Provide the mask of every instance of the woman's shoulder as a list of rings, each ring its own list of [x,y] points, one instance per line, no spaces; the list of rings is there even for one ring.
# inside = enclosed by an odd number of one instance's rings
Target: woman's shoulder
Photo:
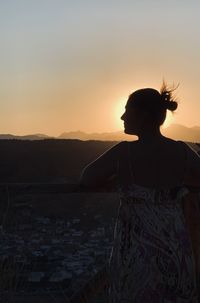
[[[179,140],[174,140],[170,138],[166,137],[163,136],[162,140],[161,140],[156,143],[144,143],[139,140],[127,141],[125,141],[127,140],[121,141],[114,146],[114,150],[121,153],[126,152],[128,147],[130,146],[132,151],[135,149],[135,152],[142,150],[148,150],[150,153],[150,150],[160,146],[164,151],[175,151],[178,149],[177,148],[181,149],[183,153],[183,149],[189,149],[192,151],[190,147],[183,141]]]
[[[119,142],[112,147],[112,150],[118,151],[122,151],[124,148],[128,146],[129,141],[121,141]]]
[[[160,148],[167,151],[168,150],[175,150],[178,148],[182,147],[181,145],[185,143],[183,142],[178,140],[174,140],[170,138],[164,136],[158,140],[151,142],[145,142],[138,140],[128,142],[126,143],[130,143],[131,147],[139,149],[148,149],[148,150]]]
[[[127,141],[123,140],[125,141],[120,141],[119,143],[114,146],[116,150],[118,155],[120,154],[121,155],[127,151],[129,144],[131,144],[135,145],[134,142],[136,141]]]

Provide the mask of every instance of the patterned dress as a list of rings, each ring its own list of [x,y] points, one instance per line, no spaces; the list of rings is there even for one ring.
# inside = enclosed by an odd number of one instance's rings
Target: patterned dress
[[[195,261],[188,230],[187,230],[181,201],[183,196],[190,192],[182,183],[174,188],[165,188],[159,189],[140,186],[132,182],[131,184],[119,187],[120,201],[117,218],[114,231],[114,240],[109,262],[109,277],[110,281],[109,294],[109,303],[181,303],[198,303],[197,286],[195,268]]]

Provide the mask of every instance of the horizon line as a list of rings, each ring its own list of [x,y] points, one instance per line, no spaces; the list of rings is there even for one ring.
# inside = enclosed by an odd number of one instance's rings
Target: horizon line
[[[105,131],[101,132],[97,131],[90,132],[78,129],[79,130],[72,130],[64,131],[60,133],[57,135],[49,135],[45,133],[41,133],[39,132],[35,133],[21,134],[5,133],[0,133],[0,135],[5,135],[18,136],[22,137],[27,136],[44,136],[51,137],[55,138],[61,136],[62,134],[69,133],[74,133],[81,132],[89,135],[92,134],[102,134],[113,133],[117,133],[121,132],[124,133],[124,129],[118,130],[109,131]],[[162,127],[162,125],[160,126],[161,130],[165,130],[169,128],[174,125],[183,126],[183,127],[191,129],[192,128],[200,128],[200,125],[188,126],[187,126],[183,124],[176,123],[172,123],[167,127]]]

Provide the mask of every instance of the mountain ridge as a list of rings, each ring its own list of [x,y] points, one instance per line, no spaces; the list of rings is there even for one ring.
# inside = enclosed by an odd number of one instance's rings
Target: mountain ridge
[[[80,130],[61,133],[58,137],[53,136],[49,136],[45,134],[33,134],[20,136],[11,134],[0,134],[0,139],[8,139],[27,140],[31,140],[54,139],[77,139],[85,141],[86,140],[90,140],[113,141],[120,141],[124,140],[131,141],[137,140],[138,137],[134,135],[128,135],[123,132],[124,131],[104,132],[100,133],[96,132],[92,133],[89,133]],[[175,124],[175,123],[165,128],[160,128],[162,134],[167,137],[171,138],[175,140],[180,140],[194,142],[200,142],[200,126],[187,127],[180,124]]]

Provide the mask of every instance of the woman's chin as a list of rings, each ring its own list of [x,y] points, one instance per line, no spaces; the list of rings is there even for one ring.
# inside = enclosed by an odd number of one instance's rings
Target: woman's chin
[[[136,132],[136,131],[129,129],[125,127],[124,129],[124,133],[127,134],[133,135],[137,135]]]

